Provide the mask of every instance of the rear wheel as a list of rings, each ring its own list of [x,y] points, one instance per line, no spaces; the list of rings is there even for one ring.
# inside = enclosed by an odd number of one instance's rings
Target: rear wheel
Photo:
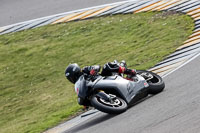
[[[91,104],[97,109],[103,112],[111,114],[118,114],[123,112],[126,111],[127,107],[127,103],[122,99],[116,96],[111,95],[112,98],[113,96],[112,100],[111,101],[107,101],[100,97],[96,95],[94,95],[91,100]]]
[[[148,83],[149,84],[148,91],[149,94],[156,94],[161,92],[161,90],[162,92],[165,86],[165,84],[162,78],[158,75],[152,72],[143,70],[137,70],[137,73],[145,78],[145,79]]]

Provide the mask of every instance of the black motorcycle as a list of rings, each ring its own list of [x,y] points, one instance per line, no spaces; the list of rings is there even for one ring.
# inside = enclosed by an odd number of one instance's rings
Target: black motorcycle
[[[137,70],[137,72],[136,76],[132,77],[131,79],[127,79],[122,76],[123,75],[114,74],[111,76],[106,76],[106,77],[99,75],[92,76],[90,75],[84,75],[80,76],[78,80],[75,84],[75,89],[77,92],[79,99],[79,104],[81,103],[82,105],[91,106],[103,112],[111,114],[118,114],[123,112],[127,110],[128,106],[129,106],[148,96],[148,94],[156,94],[164,90],[165,85],[161,77],[153,72],[141,70]]]

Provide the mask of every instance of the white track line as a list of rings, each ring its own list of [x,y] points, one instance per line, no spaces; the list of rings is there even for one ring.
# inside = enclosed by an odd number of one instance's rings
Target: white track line
[[[51,17],[61,16],[67,14],[74,13],[75,12],[79,12],[87,10],[90,10],[96,8],[102,8],[100,7],[115,5],[124,3],[132,1],[138,1],[136,0],[127,0],[125,1],[117,2],[115,3],[105,4],[98,6],[91,7],[82,9],[75,10],[67,12],[56,14],[43,17],[35,19],[30,20],[17,23],[5,26],[0,27],[0,28],[10,26],[8,27],[18,25],[20,24],[27,23],[34,21],[40,20],[41,19],[45,19]]]
[[[47,133],[51,133],[53,131],[54,133],[57,132],[61,132],[68,130],[73,127],[83,122],[84,121],[85,121],[92,118],[93,117],[99,114],[100,113],[99,111],[95,113],[90,116],[87,116],[83,118],[85,119],[81,118],[81,115],[64,123],[53,128],[46,131],[44,132]],[[89,7],[89,8],[80,9],[72,11],[61,13],[53,15],[51,15],[44,17],[39,18],[26,21],[13,24],[6,26],[2,26],[5,27],[9,27],[18,25],[31,22],[36,21],[43,19],[46,19],[52,17],[52,18],[58,16],[60,16],[76,12],[80,12],[93,9],[98,8],[104,7],[107,6],[118,5],[128,2],[135,1],[139,1],[137,0],[128,0],[124,1],[114,3],[106,4],[105,4],[98,6]],[[200,53],[197,54],[187,61],[175,69],[168,73],[161,77],[163,77],[163,78],[169,75],[177,70],[181,68],[190,62],[195,59],[199,56],[200,56]],[[89,111],[85,113],[88,113],[92,111],[92,110]],[[1,26],[0,28],[2,28]]]
[[[179,66],[175,69],[168,73],[161,77],[163,78],[169,75],[177,70],[181,68],[185,65],[187,64],[199,56],[200,56],[200,53],[197,54],[187,61],[181,65]]]

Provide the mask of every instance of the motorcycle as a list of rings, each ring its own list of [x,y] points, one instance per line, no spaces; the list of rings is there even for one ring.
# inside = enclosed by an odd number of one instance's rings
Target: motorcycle
[[[105,76],[97,75],[93,76],[85,75],[80,76],[78,80],[75,84],[75,89],[79,98],[78,102],[82,105],[91,106],[103,112],[111,114],[118,114],[123,112],[126,111],[129,106],[148,96],[150,94],[155,94],[159,93],[164,90],[165,85],[163,79],[158,75],[152,72],[143,70],[136,70],[137,74],[130,79],[125,79],[122,75],[116,74],[111,75],[113,76]]]

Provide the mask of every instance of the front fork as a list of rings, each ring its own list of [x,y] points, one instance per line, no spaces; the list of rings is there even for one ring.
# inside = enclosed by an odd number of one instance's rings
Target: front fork
[[[104,92],[104,91],[101,90],[95,95],[103,99],[107,102],[113,103],[114,101],[113,100],[117,97],[115,95],[109,94],[109,95]]]

